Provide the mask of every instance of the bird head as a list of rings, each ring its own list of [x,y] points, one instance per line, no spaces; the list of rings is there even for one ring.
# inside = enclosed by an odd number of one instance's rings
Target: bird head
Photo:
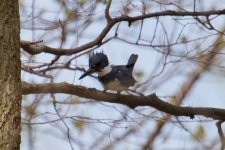
[[[99,72],[104,68],[109,65],[108,59],[106,55],[102,52],[98,53],[91,53],[91,55],[89,57],[89,69],[86,71],[84,73],[79,79],[81,79],[88,75],[89,75],[95,72]]]

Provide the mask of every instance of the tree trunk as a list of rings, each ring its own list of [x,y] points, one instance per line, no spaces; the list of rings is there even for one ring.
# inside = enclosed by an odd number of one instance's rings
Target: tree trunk
[[[19,33],[20,29],[19,22],[19,8],[17,0],[0,0],[0,150],[20,150],[20,142],[21,122],[20,124],[21,116],[21,83],[20,74],[21,70],[20,55],[20,46],[19,44],[20,40]]]

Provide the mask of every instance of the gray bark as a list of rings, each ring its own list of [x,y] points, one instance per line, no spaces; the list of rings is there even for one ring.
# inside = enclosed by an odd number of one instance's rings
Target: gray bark
[[[21,70],[20,57],[20,47],[19,43],[20,39],[19,34],[20,29],[19,22],[19,6],[17,0],[0,0],[0,150],[20,150],[20,142],[21,122],[20,124],[21,116],[21,83],[20,74]]]

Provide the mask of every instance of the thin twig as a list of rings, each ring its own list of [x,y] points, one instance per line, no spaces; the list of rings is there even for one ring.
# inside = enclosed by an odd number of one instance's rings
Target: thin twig
[[[108,0],[107,5],[105,11],[105,17],[107,20],[108,23],[111,19],[109,12],[110,7],[112,0]]]
[[[225,120],[219,120],[221,121],[217,121],[216,124],[220,138],[221,144],[221,150],[224,150],[225,148],[225,137],[223,133],[222,128],[221,126],[224,121]]]

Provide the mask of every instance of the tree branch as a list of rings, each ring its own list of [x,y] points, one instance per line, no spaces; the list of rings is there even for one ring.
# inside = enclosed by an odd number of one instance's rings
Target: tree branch
[[[221,10],[202,11],[198,11],[200,12],[194,11],[179,11],[169,10],[158,12],[151,13],[145,14],[138,16],[133,17],[125,16],[118,17],[119,19],[120,17],[121,21],[133,21],[142,20],[148,18],[164,16],[183,16],[181,17],[188,16],[203,16],[220,15],[224,15],[225,13],[225,9],[223,9]]]
[[[108,21],[107,24],[100,34],[99,34],[97,38],[92,41],[89,42],[76,48],[68,49],[54,48],[38,43],[31,42],[27,41],[21,41],[20,44],[21,48],[22,48],[29,53],[33,55],[38,54],[43,52],[58,55],[70,55],[75,54],[93,47],[101,45],[102,41],[114,25],[119,22],[126,21],[131,25],[132,23],[136,21],[141,20],[148,18],[163,16],[205,16],[207,17],[211,15],[224,15],[225,13],[225,9],[221,10],[202,11],[200,12],[193,11],[189,12],[185,11],[180,11],[168,10],[159,12],[155,12],[141,15],[132,17],[128,16],[121,16],[113,18],[107,19],[109,14],[107,15],[111,3],[110,0],[107,4],[107,7],[105,11],[107,12],[105,16]]]
[[[113,103],[122,104],[127,106],[131,108],[134,108],[140,106],[149,106],[157,109],[165,113],[166,113],[177,116],[188,116],[193,119],[195,115],[201,115],[207,117],[214,118],[212,119],[224,120],[225,118],[225,109],[214,108],[206,107],[183,107],[170,104],[158,98],[154,93],[150,95],[139,97],[141,96],[127,95],[121,95],[110,93],[99,91],[93,88],[87,88],[82,86],[78,86],[66,83],[65,82],[61,83],[52,83],[36,84],[32,84],[24,82],[22,84],[22,94],[26,95],[29,94],[39,94],[60,93],[76,95],[85,98],[93,99],[93,100]]]
[[[214,47],[212,47],[210,56],[209,54],[201,58],[200,60],[208,63],[202,64],[200,61],[199,63],[195,70],[192,72],[184,83],[175,96],[176,98],[175,102],[173,103],[176,105],[181,105],[182,102],[185,98],[188,93],[191,89],[192,87],[200,77],[211,65],[218,53],[219,52],[223,50],[225,46],[224,44],[220,43],[222,38],[223,38],[223,34],[225,31],[225,26],[222,30],[221,34],[219,34],[214,42]],[[171,117],[171,115],[166,115],[164,118],[165,121],[164,122],[158,121],[156,127],[153,131],[152,134],[150,134],[147,141],[143,147],[143,150],[144,150],[152,146],[152,144],[157,137],[158,136],[159,136],[162,129],[167,123],[168,121]],[[174,101],[174,99],[170,99],[169,101]]]
[[[219,120],[221,121],[216,122],[216,124],[220,138],[221,144],[221,150],[224,150],[225,146],[225,138],[223,133],[222,128],[221,126],[224,121],[223,120]]]
[[[108,23],[111,19],[109,12],[110,7],[112,0],[108,0],[107,5],[105,11],[105,17],[107,20]]]

